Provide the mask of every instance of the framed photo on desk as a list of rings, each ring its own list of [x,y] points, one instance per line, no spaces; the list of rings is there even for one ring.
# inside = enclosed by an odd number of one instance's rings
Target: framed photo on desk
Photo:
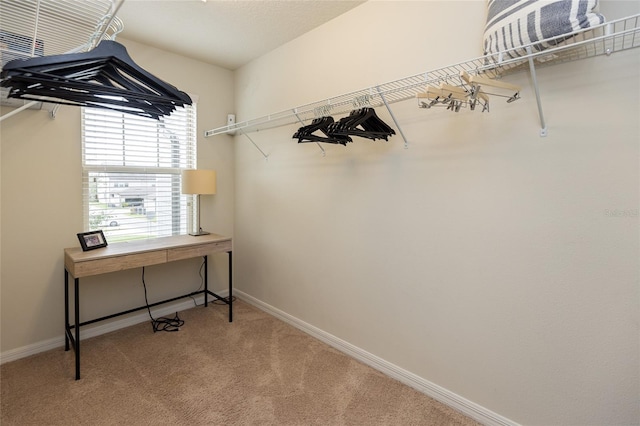
[[[102,230],[95,231],[87,232],[77,234],[79,240],[83,251],[93,250],[98,248],[105,247],[108,245]]]

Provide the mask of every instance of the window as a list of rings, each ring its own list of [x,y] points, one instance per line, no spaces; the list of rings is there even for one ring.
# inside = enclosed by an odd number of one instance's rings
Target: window
[[[175,110],[170,116],[156,120],[106,109],[92,108],[82,108],[82,126],[83,198],[85,229],[90,231],[102,229],[109,242],[183,234],[187,233],[187,218],[189,214],[186,196],[181,195],[181,170],[196,168],[196,104]]]

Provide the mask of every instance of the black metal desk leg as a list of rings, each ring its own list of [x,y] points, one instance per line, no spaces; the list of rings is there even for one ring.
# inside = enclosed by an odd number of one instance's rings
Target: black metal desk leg
[[[206,254],[204,257],[203,255],[204,261],[204,306],[207,307],[208,305],[208,257]]]
[[[74,346],[75,352],[76,376],[76,380],[80,380],[80,331],[79,308],[79,278],[75,278],[75,282],[74,287],[75,292],[74,296],[75,302],[75,347]]]
[[[233,305],[232,283],[232,251],[228,251],[229,271],[229,289],[228,293],[229,309],[229,322],[232,322],[233,318],[233,308],[232,303]]]
[[[69,326],[69,314],[68,285],[69,275],[67,270],[65,267],[64,274],[64,295],[65,299],[64,303],[65,311],[65,326],[64,330],[65,340],[65,351],[68,351],[70,349],[69,340],[67,333]]]

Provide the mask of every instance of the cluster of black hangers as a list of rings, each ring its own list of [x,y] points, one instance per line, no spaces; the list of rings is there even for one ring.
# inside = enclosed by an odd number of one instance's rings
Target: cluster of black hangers
[[[389,137],[395,134],[394,130],[378,117],[373,108],[367,107],[354,110],[347,116],[336,122],[331,116],[327,116],[314,119],[311,124],[299,128],[292,138],[298,138],[298,143],[311,142],[320,142],[336,144],[340,144],[344,146],[349,142],[353,141],[350,136],[356,136],[374,140],[379,139],[383,139],[387,141]],[[318,131],[321,134],[313,134]]]
[[[192,100],[188,95],[144,70],[131,59],[123,45],[111,40],[104,40],[93,50],[86,52],[37,57],[26,59],[16,59],[9,62],[4,66],[1,76],[0,87],[11,87],[7,97],[70,105],[106,108],[155,119],[171,114],[177,106],[192,105]]]

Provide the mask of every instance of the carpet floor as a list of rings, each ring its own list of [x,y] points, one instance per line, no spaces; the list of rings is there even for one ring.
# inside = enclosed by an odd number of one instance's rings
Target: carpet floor
[[[318,340],[242,301],[234,304],[234,323],[228,323],[226,306],[197,307],[179,313],[185,324],[178,332],[153,332],[150,323],[143,323],[82,341],[81,352],[82,380],[74,381],[74,354],[60,348],[4,364],[0,368],[1,407],[0,422],[3,426],[24,425],[322,425],[475,425],[479,424],[452,409],[340,352]]]

